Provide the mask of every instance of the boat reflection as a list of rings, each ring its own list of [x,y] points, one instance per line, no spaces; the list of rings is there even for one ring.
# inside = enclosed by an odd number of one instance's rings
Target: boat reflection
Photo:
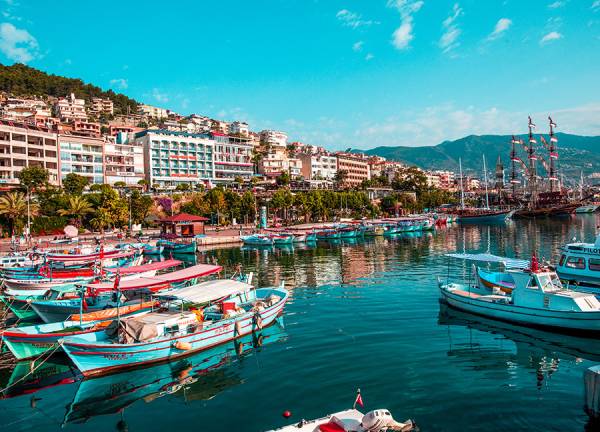
[[[186,400],[207,400],[224,390],[242,382],[236,371],[222,368],[269,344],[282,340],[287,336],[281,325],[276,324],[265,329],[259,334],[247,336],[229,344],[225,344],[208,351],[202,352],[178,361],[140,369],[129,372],[81,381],[72,402],[67,408],[63,423],[83,423],[94,417],[119,413],[125,408],[142,399],[147,403],[151,402],[166,395],[178,394]]]

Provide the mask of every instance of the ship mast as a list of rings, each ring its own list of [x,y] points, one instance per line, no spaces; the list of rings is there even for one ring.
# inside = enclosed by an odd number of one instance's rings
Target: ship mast
[[[557,126],[549,115],[550,139],[549,153],[550,159],[550,170],[549,174],[550,188],[551,192],[556,192],[559,190],[558,183],[558,178],[556,170],[556,160],[558,159],[557,144],[557,138],[554,134],[554,128]]]
[[[512,186],[512,200],[516,199],[516,185],[519,184],[519,180],[517,180],[516,163],[517,162],[516,145],[518,142],[514,135],[513,135],[511,140],[512,148],[510,156],[511,160],[511,178],[510,182]]]
[[[528,150],[529,172],[530,203],[530,208],[535,208],[537,204],[537,172],[536,168],[537,156],[535,153],[535,146],[537,142],[533,136],[533,130],[536,126],[532,121],[531,116],[528,117],[529,141]]]
[[[461,205],[461,209],[465,210],[464,209],[465,205],[464,196],[464,185],[462,169],[462,162],[460,157],[459,159],[459,163],[460,181],[460,191]]]
[[[485,184],[486,202],[486,209],[489,210],[489,200],[488,187],[487,170],[486,163],[485,154],[483,154],[483,160],[484,180]]]

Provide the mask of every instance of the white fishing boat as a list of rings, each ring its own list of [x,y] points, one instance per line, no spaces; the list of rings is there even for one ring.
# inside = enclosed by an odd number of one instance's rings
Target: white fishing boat
[[[562,280],[580,287],[590,289],[593,291],[600,290],[600,235],[598,235],[594,243],[575,242],[567,244],[561,249],[561,256],[555,270]]]
[[[512,322],[522,325],[536,327],[548,327],[567,331],[600,332],[600,301],[592,294],[569,290],[564,287],[556,273],[547,268],[540,268],[537,259],[533,256],[530,269],[524,270],[508,270],[515,283],[514,288],[510,295],[488,294],[481,294],[477,284],[464,284],[437,280],[443,300],[453,307],[472,313],[495,319]]]
[[[587,205],[583,205],[575,209],[575,213],[580,214],[590,213],[594,213],[598,208],[599,206],[595,204],[591,204]]]
[[[416,426],[412,420],[401,423],[394,420],[390,412],[386,409],[380,409],[369,412],[365,414],[353,408],[328,415],[324,417],[312,420],[302,420],[294,424],[268,431],[269,432],[292,432],[296,431],[303,432],[375,432],[394,431],[407,432],[416,430]]]

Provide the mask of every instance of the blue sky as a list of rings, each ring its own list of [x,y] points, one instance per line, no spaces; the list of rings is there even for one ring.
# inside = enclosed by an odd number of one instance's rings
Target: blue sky
[[[92,3],[80,1],[0,0],[0,62],[7,64],[20,61],[52,73],[75,77],[127,94],[141,101],[187,114],[193,112],[227,120],[247,120],[253,129],[273,128],[287,131],[292,139],[336,149],[369,148],[380,145],[430,145],[471,134],[524,132],[528,113],[541,125],[551,113],[562,131],[591,135],[600,134],[600,0],[328,0],[182,1],[106,1]]]

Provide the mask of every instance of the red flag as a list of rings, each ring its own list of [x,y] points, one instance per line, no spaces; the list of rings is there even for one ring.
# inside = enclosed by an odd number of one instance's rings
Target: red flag
[[[360,389],[358,389],[356,399],[354,403],[354,408],[357,404],[360,405],[361,407],[365,407],[364,406],[361,394]]]
[[[117,273],[115,279],[114,283],[113,288],[115,291],[118,289],[120,281],[120,273]]]
[[[99,253],[100,251],[100,259],[103,259],[104,257],[104,245],[101,245],[100,248]]]
[[[88,311],[88,306],[86,301],[85,298],[86,297],[82,298],[82,308],[84,311]]]

